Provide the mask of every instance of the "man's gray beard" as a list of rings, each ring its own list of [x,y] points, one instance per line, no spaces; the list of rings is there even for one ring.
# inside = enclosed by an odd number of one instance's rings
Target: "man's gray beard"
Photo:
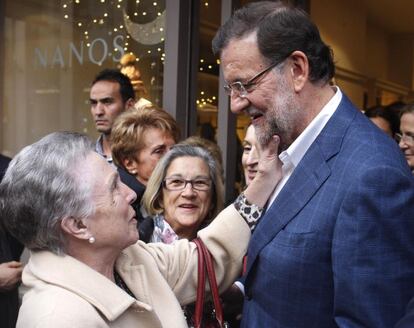
[[[295,100],[292,94],[280,89],[285,92],[275,105],[276,107],[272,109],[270,113],[268,111],[265,116],[271,116],[269,117],[265,117],[265,124],[260,127],[256,127],[258,131],[257,136],[258,140],[261,145],[267,145],[274,135],[279,136],[280,140],[278,151],[279,153],[287,149],[294,140],[292,140],[292,133],[298,119],[298,114],[302,111],[299,105]],[[284,110],[279,110],[284,107]]]
[[[279,130],[276,123],[275,123],[273,119],[271,122],[265,122],[265,125],[261,127],[257,127],[257,137],[259,142],[261,146],[265,146],[269,143],[272,138],[273,135],[278,134]]]
[[[271,140],[274,135],[275,135],[279,136],[280,140],[278,151],[279,153],[287,149],[289,147],[286,143],[286,136],[284,132],[283,132],[274,118],[272,118],[270,122],[266,122],[265,126],[256,128],[257,132],[256,134],[257,136],[258,141],[260,144],[262,148],[268,144]]]

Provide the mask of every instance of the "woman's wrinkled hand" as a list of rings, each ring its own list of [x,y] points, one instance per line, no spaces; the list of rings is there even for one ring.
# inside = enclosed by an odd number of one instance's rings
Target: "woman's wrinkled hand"
[[[249,202],[258,206],[264,207],[275,188],[282,178],[282,163],[278,156],[278,151],[280,140],[280,138],[275,134],[266,145],[262,145],[262,150],[260,154],[257,174],[253,180],[246,189],[244,193]]]

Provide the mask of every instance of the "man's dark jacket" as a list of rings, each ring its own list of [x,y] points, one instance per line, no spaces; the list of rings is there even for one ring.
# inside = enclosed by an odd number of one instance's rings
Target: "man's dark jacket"
[[[8,292],[0,291],[0,326],[3,328],[14,328],[16,323],[19,308],[18,289],[16,288]],[[15,261],[19,261],[24,246],[22,245],[8,233],[5,230],[0,221],[0,263]],[[0,154],[0,181],[1,181],[11,159]]]

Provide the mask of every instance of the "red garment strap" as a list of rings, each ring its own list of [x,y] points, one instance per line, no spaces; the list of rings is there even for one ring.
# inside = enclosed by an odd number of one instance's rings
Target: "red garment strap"
[[[202,245],[202,250],[204,254],[206,268],[207,270],[207,275],[209,280],[210,288],[213,300],[215,311],[216,318],[221,327],[223,327],[224,322],[222,306],[220,300],[218,288],[216,278],[212,257],[209,251],[204,244],[200,238],[200,245]]]
[[[201,328],[203,310],[205,291],[205,272],[207,269],[207,275],[209,280],[210,288],[213,300],[217,322],[219,323],[220,327],[224,326],[223,312],[222,307],[219,296],[218,288],[215,274],[214,267],[211,255],[207,248],[201,239],[197,238],[192,241],[197,245],[198,259],[198,278],[197,295],[194,318],[193,321],[195,328]]]
[[[246,254],[243,258],[242,272],[242,276],[244,276],[247,270],[247,256]]]
[[[193,319],[193,323],[195,328],[201,328],[202,319],[204,302],[205,292],[205,267],[204,256],[198,239],[194,239],[193,241],[196,245],[198,256],[198,274],[197,291],[194,316]]]

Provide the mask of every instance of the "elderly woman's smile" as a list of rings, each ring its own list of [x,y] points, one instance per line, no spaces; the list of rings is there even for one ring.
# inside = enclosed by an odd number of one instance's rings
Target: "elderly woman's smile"
[[[191,236],[196,232],[200,225],[207,216],[211,205],[211,195],[212,193],[209,168],[207,164],[200,158],[196,157],[185,156],[173,160],[166,173],[166,182],[163,191],[163,202],[165,219],[177,234],[183,236]]]
[[[182,204],[178,206],[178,207],[186,209],[191,209],[189,210],[197,208],[198,206],[194,204]]]

